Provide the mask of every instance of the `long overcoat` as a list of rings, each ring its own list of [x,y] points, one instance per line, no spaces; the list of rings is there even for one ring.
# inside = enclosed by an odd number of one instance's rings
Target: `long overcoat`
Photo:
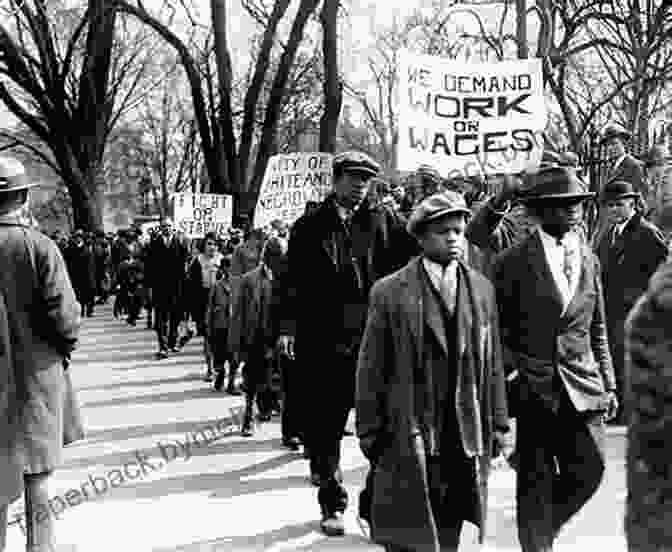
[[[440,341],[446,330],[437,328],[437,315],[432,316],[424,288],[421,262],[417,258],[399,271],[375,284],[371,293],[369,315],[358,360],[356,403],[358,436],[362,439],[384,439],[374,473],[372,505],[372,537],[380,544],[392,544],[417,552],[439,552],[437,529],[430,503],[427,483],[426,454],[431,446],[429,436],[435,432],[426,393],[425,331],[433,331]],[[475,395],[457,391],[457,412],[463,440],[481,441],[482,452],[474,457],[478,490],[481,540],[484,536],[488,476],[494,428],[508,426],[505,389],[494,288],[483,275],[461,264],[469,283],[473,308],[457,309],[456,362],[450,367],[459,373],[473,361],[479,384],[474,387]],[[480,414],[470,420],[466,403],[474,401]]]
[[[20,448],[26,473],[41,473],[52,470],[60,464],[64,437],[63,414],[65,383],[62,361],[74,350],[78,339],[80,323],[80,309],[62,256],[57,246],[46,236],[21,224],[14,218],[0,216],[0,282],[6,298],[17,390],[16,397],[19,420]]]
[[[626,318],[638,299],[646,291],[650,277],[665,260],[668,253],[664,237],[658,228],[637,213],[629,220],[618,239],[613,240],[613,227],[606,232],[598,244],[596,252],[600,262],[605,301],[606,321],[610,348],[616,375],[622,387],[628,387],[627,376],[624,364],[624,327]]]

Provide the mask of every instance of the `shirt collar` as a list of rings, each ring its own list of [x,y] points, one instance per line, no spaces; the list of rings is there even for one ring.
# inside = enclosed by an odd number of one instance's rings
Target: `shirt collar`
[[[618,168],[626,157],[627,155],[628,154],[623,154],[615,160],[614,165],[613,164],[614,169]]]
[[[621,223],[615,225],[616,229],[619,234],[622,233],[625,228],[636,214],[634,211],[626,220]]]
[[[579,242],[579,237],[575,231],[571,231],[566,234],[560,241],[556,238],[545,232],[541,226],[538,226],[538,232],[543,244],[546,246],[554,247],[558,247],[563,244],[568,246],[573,247],[577,246]]]

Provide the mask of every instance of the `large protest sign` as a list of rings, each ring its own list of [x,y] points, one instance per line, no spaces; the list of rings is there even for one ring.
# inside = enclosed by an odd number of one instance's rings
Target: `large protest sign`
[[[432,165],[444,176],[508,173],[535,170],[539,165],[543,151],[542,131],[546,128],[547,112],[543,89],[542,68],[540,59],[517,60],[483,64],[458,62],[433,56],[413,54],[404,50],[400,54],[399,83],[399,136],[397,156],[399,170],[415,171],[421,164]]]
[[[304,212],[307,201],[320,201],[331,191],[332,161],[332,154],[320,153],[294,153],[275,155],[270,159],[261,188],[253,222],[255,228],[262,227],[277,219],[281,220],[288,224],[295,222]]]
[[[232,196],[227,195],[209,194],[175,193],[173,197],[174,201],[174,216],[176,228],[190,238],[203,238],[207,232],[215,232],[218,236],[223,237],[232,224],[233,210]]]

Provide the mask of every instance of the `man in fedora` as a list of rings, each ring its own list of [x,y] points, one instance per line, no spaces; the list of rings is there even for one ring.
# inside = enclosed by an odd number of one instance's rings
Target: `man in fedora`
[[[28,201],[30,182],[22,164],[13,158],[0,156],[0,296],[5,306],[0,316],[0,335],[0,362],[4,370],[11,370],[14,380],[14,391],[8,398],[6,386],[0,388],[1,401],[2,439],[8,438],[6,431],[14,431],[15,453],[0,465],[0,549],[4,551],[8,506],[19,494],[16,488],[9,490],[6,478],[17,473],[12,470],[12,463],[19,468],[25,494],[25,523],[19,522],[27,537],[27,550],[50,551],[54,549],[53,519],[42,514],[48,510],[50,475],[61,462],[64,438],[66,380],[64,376],[64,362],[77,344],[80,322],[80,311],[62,254],[56,244],[47,237],[23,223],[22,212]],[[10,429],[7,424],[10,420],[14,421]]]
[[[464,262],[466,224],[470,213],[461,194],[449,190],[426,198],[414,210],[406,228],[418,240],[422,254],[396,273],[379,281],[372,289],[367,323],[359,354],[356,397],[357,431],[361,448],[372,465],[371,527],[373,539],[389,551],[457,551],[464,520],[480,526],[481,543],[484,535],[488,474],[493,445],[510,446],[505,435],[509,429],[494,288],[490,282]]]
[[[634,191],[631,183],[623,180],[615,180],[606,184],[601,195],[601,203],[606,212],[608,228],[597,245],[596,252],[600,261],[605,298],[609,343],[612,356],[621,408],[618,416],[614,421],[620,424],[625,423],[625,405],[623,398],[628,386],[628,379],[625,370],[624,345],[624,325],[627,315],[641,295],[646,291],[649,280],[660,264],[666,260],[668,252],[664,236],[660,230],[637,212],[635,207],[639,194]]]
[[[592,196],[571,168],[550,166],[540,170],[535,177],[535,185],[520,199],[539,222],[537,230],[526,239],[502,253],[495,261],[495,284],[499,309],[502,342],[518,371],[517,398],[517,518],[519,538],[523,552],[550,552],[558,532],[569,519],[580,510],[599,487],[605,467],[602,446],[605,420],[614,416],[617,409],[616,384],[608,345],[599,261],[575,231],[582,218],[583,202]]]
[[[333,159],[333,191],[313,213],[306,214],[297,220],[290,235],[288,251],[287,291],[284,303],[280,305],[281,315],[279,350],[285,356],[296,357],[297,368],[301,373],[305,391],[302,401],[304,428],[304,443],[309,449],[312,483],[319,487],[318,498],[322,513],[322,530],[329,535],[341,535],[344,531],[342,516],[348,499],[339,467],[341,442],[350,410],[354,407],[356,360],[366,318],[369,291],[376,280],[403,266],[410,256],[410,238],[394,213],[380,205],[372,205],[367,199],[370,179],[378,174],[380,168],[377,162],[361,152],[344,152]]]

